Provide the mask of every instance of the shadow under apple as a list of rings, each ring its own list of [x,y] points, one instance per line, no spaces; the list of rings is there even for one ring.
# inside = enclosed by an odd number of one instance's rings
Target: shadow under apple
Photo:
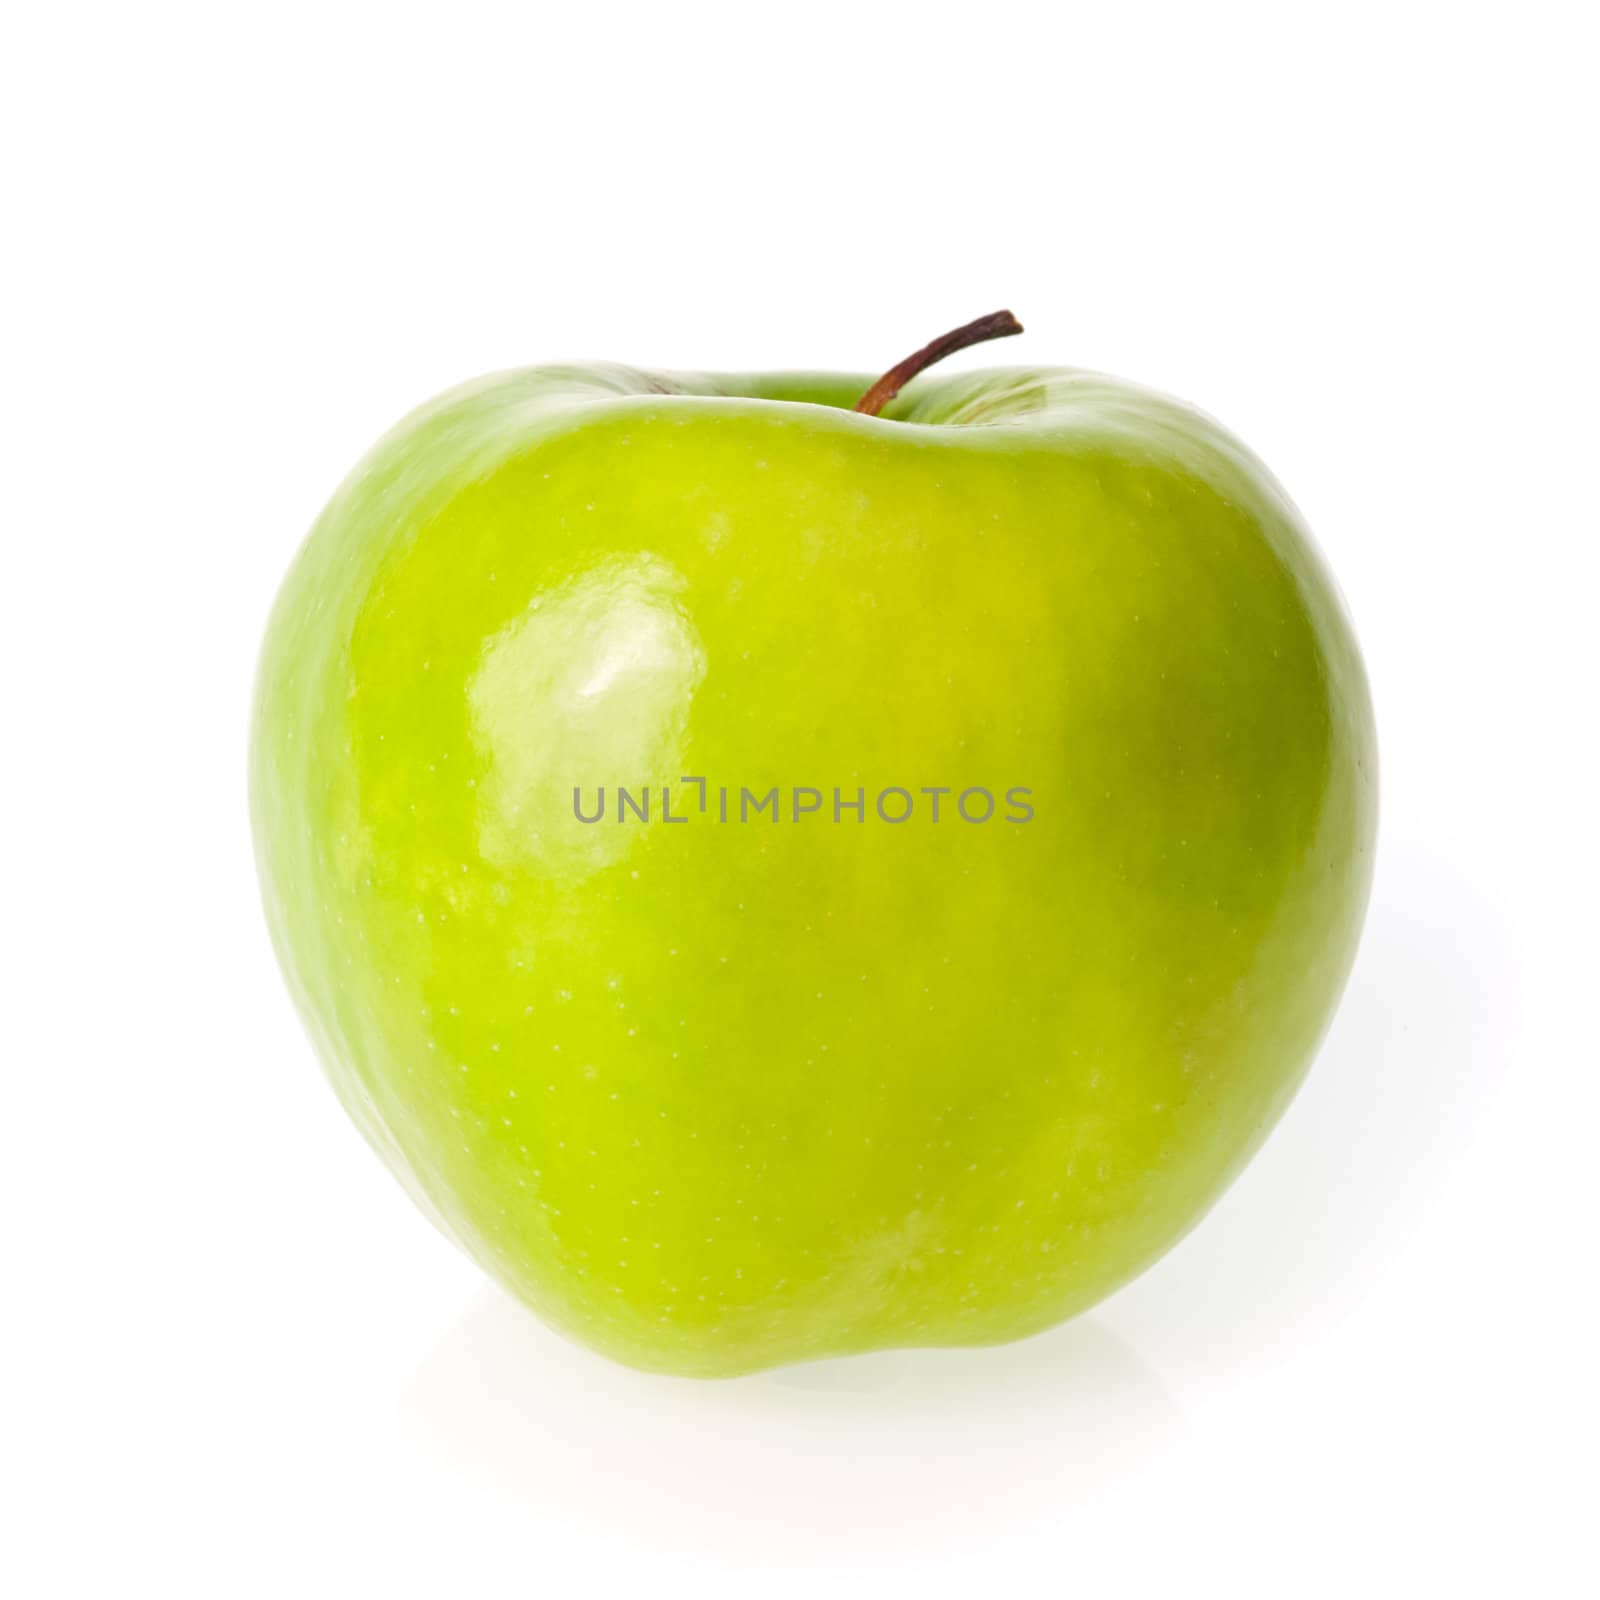
[[[823,1551],[883,1549],[915,1536],[921,1547],[980,1518],[988,1526],[1085,1504],[1182,1431],[1181,1417],[1159,1378],[1127,1344],[1090,1316],[1017,1344],[982,1350],[893,1350],[710,1382],[661,1377],[621,1368],[563,1341],[498,1290],[486,1290],[467,1317],[432,1351],[405,1403],[406,1421],[458,1467],[541,1518],[556,1514],[591,1523],[610,1538],[636,1531],[702,1552],[740,1546],[797,1558]]]

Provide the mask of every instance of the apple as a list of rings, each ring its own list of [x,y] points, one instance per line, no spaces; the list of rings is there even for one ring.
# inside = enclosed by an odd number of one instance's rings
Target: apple
[[[1305,1073],[1351,966],[1368,895],[1377,815],[1374,731],[1364,667],[1334,583],[1284,491],[1237,439],[1185,405],[1103,375],[1043,367],[919,377],[946,350],[1018,329],[1003,313],[938,341],[885,375],[708,376],[595,365],[514,370],[453,389],[398,424],[340,487],[297,556],[272,613],[260,661],[251,748],[252,816],[268,921],[290,987],[342,1103],[418,1203],[492,1274],[559,1330],[621,1361],[662,1372],[718,1376],[881,1346],[990,1344],[1034,1333],[1092,1305],[1160,1256],[1204,1214],[1271,1129]]]

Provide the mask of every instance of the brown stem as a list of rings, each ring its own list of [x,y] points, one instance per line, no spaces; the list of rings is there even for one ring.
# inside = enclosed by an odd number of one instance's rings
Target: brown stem
[[[934,364],[957,351],[986,341],[1022,333],[1022,326],[1008,309],[979,318],[936,339],[889,370],[870,387],[853,409],[859,413],[875,416],[916,376]]]

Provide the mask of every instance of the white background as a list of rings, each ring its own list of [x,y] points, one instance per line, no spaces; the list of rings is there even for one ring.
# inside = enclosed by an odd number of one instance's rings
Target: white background
[[[3,319],[4,1051],[0,1589],[13,1596],[808,1595],[1535,1594],[1595,1593],[1596,685],[1596,151],[1593,9],[1582,4],[782,6],[169,5],[19,6],[0,40]],[[417,1215],[337,1111],[280,985],[257,908],[242,775],[252,658],[270,600],[299,537],[347,467],[394,417],[455,379],[525,361],[593,357],[688,367],[884,366],[938,331],[1002,304],[1029,326],[998,358],[1100,367],[1180,394],[1223,418],[1265,457],[1302,505],[1348,595],[1375,685],[1384,765],[1380,872],[1360,963],[1324,1054],[1285,1123],[1221,1207],[1159,1268],[1078,1323],[1008,1351],[877,1356],[706,1386],[634,1375],[565,1345],[504,1300]]]

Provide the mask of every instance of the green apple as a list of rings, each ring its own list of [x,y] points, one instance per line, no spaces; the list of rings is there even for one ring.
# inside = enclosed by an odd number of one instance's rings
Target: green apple
[[[880,1346],[986,1344],[1031,1334],[1092,1305],[1166,1251],[1213,1203],[1285,1109],[1328,1023],[1352,960],[1369,890],[1376,817],[1374,729],[1364,670],[1335,586],[1286,494],[1237,439],[1176,401],[1082,370],[1017,368],[911,381],[948,339],[868,387],[867,377],[666,375],[598,364],[517,370],[456,388],[399,423],[342,485],[296,558],[271,618],[261,658],[252,739],[252,812],[268,919],[290,987],[343,1104],[422,1207],[489,1271],[558,1329],[622,1361],[667,1372],[716,1376]]]

